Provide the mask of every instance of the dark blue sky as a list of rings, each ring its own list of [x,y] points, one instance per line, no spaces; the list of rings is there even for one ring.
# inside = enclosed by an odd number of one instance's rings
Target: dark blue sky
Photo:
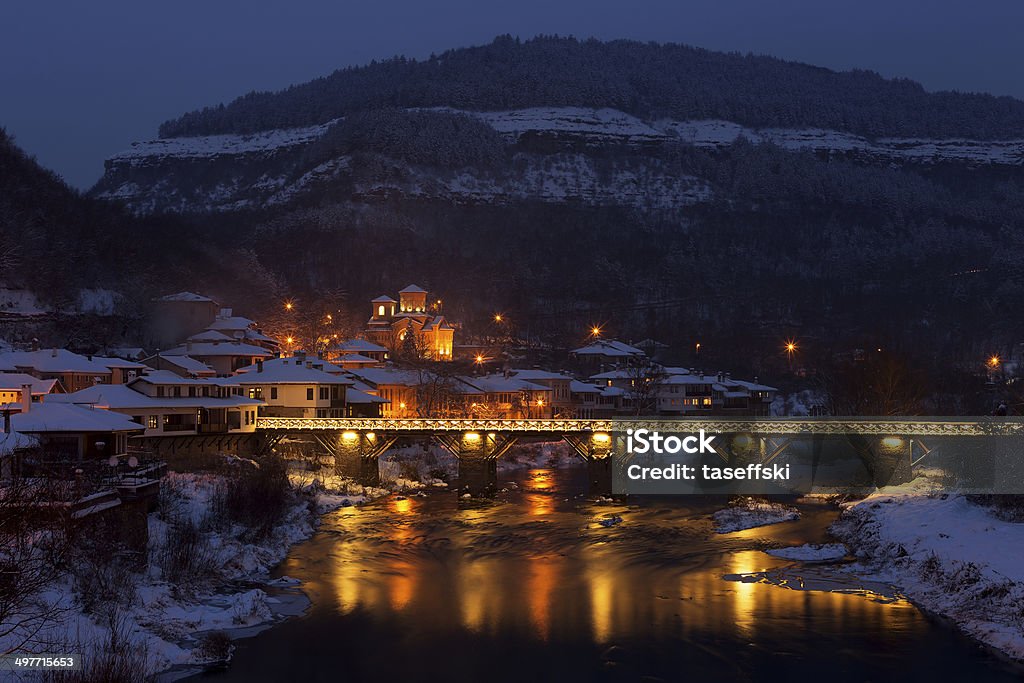
[[[340,67],[399,54],[418,58],[453,47],[489,42],[496,34],[509,33],[525,38],[538,33],[682,42],[712,49],[764,53],[840,69],[859,67],[920,80],[928,89],[961,89],[1024,97],[1024,3],[1020,0],[632,0],[520,0],[500,3],[486,0],[365,0],[358,2],[235,0],[182,0],[160,3],[133,0],[35,0],[6,4],[0,24],[0,122],[26,150],[78,187],[89,187],[102,173],[102,159],[127,147],[132,141],[154,137],[159,123],[188,110],[229,100],[252,89],[276,89],[328,73]]]

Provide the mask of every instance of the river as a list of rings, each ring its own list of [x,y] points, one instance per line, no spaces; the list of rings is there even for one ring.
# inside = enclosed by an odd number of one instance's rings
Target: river
[[[818,504],[803,505],[801,520],[724,535],[714,534],[707,514],[724,506],[724,501],[695,498],[637,500],[635,505],[599,504],[584,499],[585,473],[578,469],[537,469],[503,475],[519,486],[491,501],[463,500],[444,490],[421,497],[391,497],[328,514],[313,539],[296,546],[275,574],[300,579],[312,603],[308,613],[240,642],[230,670],[199,676],[208,681],[778,681],[820,678],[830,681],[1016,681],[1021,673],[888,591],[851,582],[828,584],[828,569],[796,566],[789,570],[790,586],[803,579],[838,590],[796,590],[767,583],[723,580],[723,576],[795,565],[760,551],[769,543],[823,542],[836,510]],[[607,529],[594,521],[606,514],[619,514],[624,521]]]

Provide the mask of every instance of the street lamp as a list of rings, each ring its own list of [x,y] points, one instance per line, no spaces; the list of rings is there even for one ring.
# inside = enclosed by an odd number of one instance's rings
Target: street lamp
[[[499,323],[503,322],[503,316],[499,313],[497,313],[493,316],[494,322]]]
[[[292,311],[294,308],[294,303],[290,300],[288,300],[284,302],[284,307],[286,311]]]
[[[602,331],[600,326],[596,325],[593,325],[590,331],[592,336],[595,337],[599,337]]]
[[[994,355],[989,358],[988,363],[990,367],[994,368],[998,366],[1000,362],[1000,358],[998,355]]]

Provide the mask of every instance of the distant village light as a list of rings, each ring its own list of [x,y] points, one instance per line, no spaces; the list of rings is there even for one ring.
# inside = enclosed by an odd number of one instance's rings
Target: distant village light
[[[997,367],[1000,362],[1000,358],[997,354],[990,357],[988,362],[991,367]]]
[[[501,323],[503,319],[502,315],[500,313],[494,315],[494,321],[497,323]]]
[[[289,311],[293,310],[295,304],[291,301],[286,301],[284,305],[285,310]]]

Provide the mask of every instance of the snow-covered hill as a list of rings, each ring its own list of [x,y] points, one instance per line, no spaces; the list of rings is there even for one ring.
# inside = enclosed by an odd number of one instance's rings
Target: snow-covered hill
[[[656,149],[672,141],[712,150],[726,147],[743,138],[753,143],[770,143],[785,149],[846,157],[870,163],[1015,167],[1024,165],[1024,140],[986,141],[955,139],[868,138],[835,130],[815,129],[748,128],[728,121],[643,120],[617,110],[570,107],[544,107],[497,112],[474,112],[445,109],[432,110],[466,115],[488,124],[518,150],[510,167],[496,171],[470,167],[454,171],[418,166],[393,160],[386,163],[387,173],[355,173],[349,155],[311,162],[309,152],[340,120],[309,127],[268,131],[247,135],[224,135],[159,139],[139,143],[107,160],[105,176],[94,191],[98,197],[123,201],[140,214],[157,211],[228,211],[284,204],[326,187],[343,187],[354,196],[401,195],[464,202],[506,202],[526,200],[626,206],[638,208],[673,208],[708,201],[714,194],[706,181],[673,171],[660,162]],[[623,147],[630,159],[598,169],[592,157],[606,147],[621,157]],[[553,148],[537,149],[537,142],[555,143]]]

